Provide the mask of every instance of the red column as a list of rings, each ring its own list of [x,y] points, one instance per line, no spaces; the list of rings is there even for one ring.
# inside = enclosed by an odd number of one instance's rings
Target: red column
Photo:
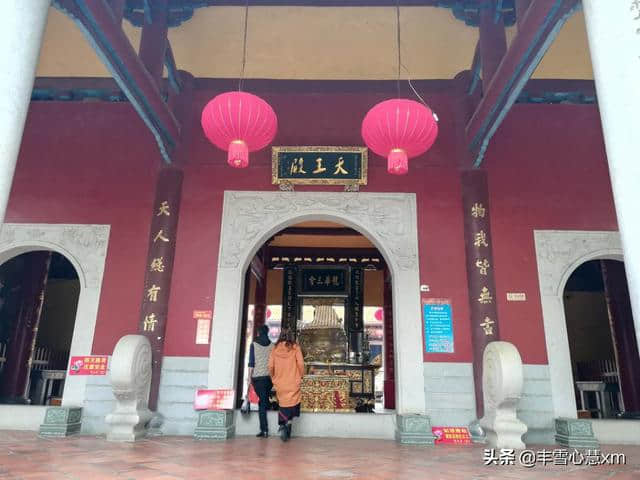
[[[384,332],[384,382],[383,386],[384,396],[384,409],[395,409],[395,376],[394,353],[393,316],[391,275],[389,271],[385,269],[384,274],[383,305],[384,319],[383,318]]]
[[[624,403],[625,411],[640,412],[640,368],[640,361],[632,313],[624,265],[623,262],[603,260],[601,266],[605,288],[605,293],[610,319],[612,335],[618,368],[620,387]]]
[[[471,326],[473,347],[473,363],[477,415],[480,419],[484,413],[482,382],[482,360],[485,347],[488,343],[499,339],[498,320],[496,306],[496,293],[493,272],[492,244],[490,228],[489,200],[486,171],[482,170],[463,171],[461,175],[462,184],[465,245]]]
[[[38,251],[26,254],[22,277],[22,289],[17,319],[8,344],[7,359],[2,380],[0,397],[11,403],[26,403],[28,399],[28,384],[33,351],[35,347],[36,338],[41,315],[45,291],[51,258],[51,251]]]
[[[156,193],[152,215],[143,297],[138,331],[149,338],[152,349],[152,379],[149,403],[150,410],[156,410],[161,368],[172,272],[176,241],[183,175],[181,171],[171,168],[165,168],[159,172],[156,187]]]

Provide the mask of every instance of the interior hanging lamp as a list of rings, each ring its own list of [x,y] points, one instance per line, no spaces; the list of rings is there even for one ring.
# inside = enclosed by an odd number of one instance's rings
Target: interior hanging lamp
[[[265,101],[259,97],[242,91],[246,59],[248,4],[247,0],[245,8],[242,68],[238,91],[226,92],[218,95],[208,102],[202,111],[201,125],[208,140],[219,148],[228,152],[227,161],[229,165],[235,168],[246,168],[249,163],[249,152],[259,151],[271,143],[277,131],[277,117],[272,107]]]
[[[406,99],[400,99],[400,82],[401,54],[399,4],[396,0],[398,64],[397,77],[397,90],[398,98],[384,101],[371,108],[363,120],[361,131],[362,138],[369,149],[381,156],[387,157],[387,170],[390,174],[401,175],[408,173],[408,159],[421,155],[429,149],[434,143],[438,133],[438,120],[436,116],[417,93],[409,81],[410,86],[422,103]]]

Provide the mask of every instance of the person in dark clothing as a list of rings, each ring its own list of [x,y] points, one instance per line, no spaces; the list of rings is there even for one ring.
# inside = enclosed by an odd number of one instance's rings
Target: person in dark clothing
[[[268,437],[267,408],[269,404],[269,397],[272,387],[272,382],[269,373],[269,368],[268,363],[273,346],[268,337],[269,330],[268,326],[264,325],[259,328],[257,337],[250,346],[249,361],[248,383],[251,382],[259,398],[259,412],[260,432],[255,436],[264,438]]]

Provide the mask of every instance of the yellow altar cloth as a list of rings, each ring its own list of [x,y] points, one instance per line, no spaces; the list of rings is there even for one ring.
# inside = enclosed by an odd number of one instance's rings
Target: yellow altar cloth
[[[304,375],[301,387],[301,410],[304,412],[352,412],[354,411],[350,406],[349,390],[350,386],[349,378],[344,376],[318,375]]]

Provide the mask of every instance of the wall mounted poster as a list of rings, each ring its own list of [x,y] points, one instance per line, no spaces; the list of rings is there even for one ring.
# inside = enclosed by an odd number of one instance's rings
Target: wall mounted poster
[[[422,308],[424,328],[425,348],[426,353],[454,353],[454,345],[451,302],[447,299],[423,299]]]
[[[106,375],[108,362],[108,356],[73,356],[70,361],[69,371],[69,375]]]

